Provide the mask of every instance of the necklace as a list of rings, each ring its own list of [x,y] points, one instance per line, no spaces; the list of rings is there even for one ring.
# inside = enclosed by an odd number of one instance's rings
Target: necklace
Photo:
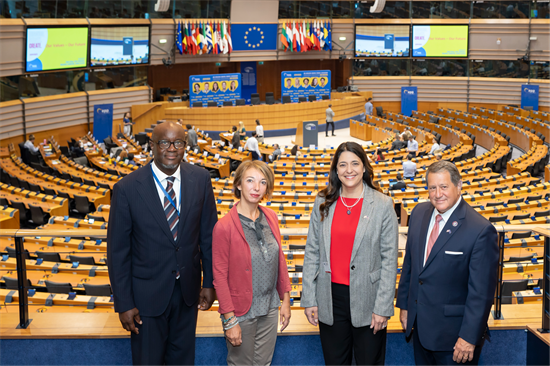
[[[347,214],[349,215],[351,214],[351,210],[354,206],[358,204],[360,200],[363,196],[364,192],[364,187],[363,185],[363,190],[360,197],[356,199],[356,202],[352,205],[351,206],[347,205],[341,193],[341,188],[340,191],[340,198],[342,203],[347,209]]]

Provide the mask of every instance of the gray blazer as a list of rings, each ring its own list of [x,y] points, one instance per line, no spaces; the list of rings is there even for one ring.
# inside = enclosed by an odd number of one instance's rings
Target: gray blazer
[[[396,285],[398,242],[398,224],[391,198],[370,188],[364,182],[364,197],[352,251],[350,266],[350,297],[352,326],[363,327],[371,324],[372,314],[389,317],[395,314],[393,303]],[[305,251],[302,285],[301,307],[318,307],[318,320],[328,325],[333,325],[333,315],[331,285],[331,274],[325,272],[324,263],[330,263],[331,229],[336,203],[331,204],[328,217],[321,222],[319,206],[324,202],[324,198],[317,196],[311,217]]]

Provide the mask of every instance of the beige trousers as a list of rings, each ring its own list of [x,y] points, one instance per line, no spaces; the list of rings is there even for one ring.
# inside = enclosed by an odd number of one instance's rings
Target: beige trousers
[[[277,337],[278,317],[278,307],[270,310],[267,315],[256,318],[247,320],[239,323],[242,333],[242,344],[237,347],[233,347],[226,339],[226,343],[228,350],[227,361],[227,365],[271,365]]]

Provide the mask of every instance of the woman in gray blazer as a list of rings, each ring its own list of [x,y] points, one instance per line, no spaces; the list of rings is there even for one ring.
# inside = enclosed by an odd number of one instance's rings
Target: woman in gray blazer
[[[394,313],[393,303],[396,283],[398,241],[398,226],[392,199],[382,193],[373,180],[373,170],[362,147],[355,142],[345,142],[339,146],[332,161],[328,185],[316,198],[310,221],[304,261],[302,297],[301,302],[309,322],[320,327],[320,336],[326,365],[351,365],[353,353],[357,365],[370,365],[385,364],[386,331],[387,321]]]

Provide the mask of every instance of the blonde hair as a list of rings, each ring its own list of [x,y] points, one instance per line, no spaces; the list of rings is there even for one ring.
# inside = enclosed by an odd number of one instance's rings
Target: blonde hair
[[[241,121],[240,120],[239,125],[240,128],[244,127],[244,123]]]
[[[268,197],[268,199],[271,199],[274,188],[274,174],[271,168],[265,163],[258,160],[252,161],[248,160],[241,163],[237,169],[233,180],[234,194],[236,198],[241,199],[241,191],[237,187],[241,185],[243,177],[246,171],[250,169],[255,169],[261,173],[265,178],[267,182],[267,186],[266,193],[264,197]]]

